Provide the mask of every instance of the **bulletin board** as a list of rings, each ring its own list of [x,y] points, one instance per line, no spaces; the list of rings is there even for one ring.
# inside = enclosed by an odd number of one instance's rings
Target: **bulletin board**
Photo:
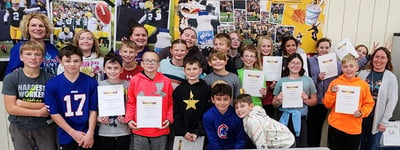
[[[179,31],[186,27],[191,27],[195,29],[199,28],[198,16],[200,12],[207,11],[211,21],[206,23],[212,25],[214,34],[223,32],[227,33],[233,30],[237,30],[241,32],[246,41],[254,43],[257,37],[262,35],[270,36],[274,41],[275,47],[279,47],[282,37],[290,35],[296,38],[300,42],[300,47],[304,49],[306,53],[311,53],[315,52],[315,43],[319,38],[323,37],[323,31],[325,24],[325,15],[324,10],[327,2],[323,0],[174,0],[174,14],[170,17],[173,21],[171,26],[174,38],[179,38]]]

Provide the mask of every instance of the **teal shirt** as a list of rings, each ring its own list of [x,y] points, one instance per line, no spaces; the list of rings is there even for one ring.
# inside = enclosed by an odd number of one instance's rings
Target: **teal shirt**
[[[252,97],[252,101],[255,106],[259,106],[262,107],[262,102],[261,97],[251,96]],[[242,86],[243,84],[243,80],[244,68],[239,69],[237,70],[239,79]],[[265,80],[263,83],[263,87],[265,88],[266,87],[265,82],[266,84]],[[255,70],[260,71],[257,69],[252,69]],[[246,89],[243,90],[246,91]]]

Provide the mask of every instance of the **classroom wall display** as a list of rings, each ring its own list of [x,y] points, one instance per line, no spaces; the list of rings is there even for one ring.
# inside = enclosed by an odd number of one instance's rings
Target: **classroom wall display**
[[[255,43],[258,36],[270,36],[274,41],[275,48],[279,47],[281,40],[284,36],[294,36],[299,42],[302,49],[307,53],[311,53],[315,52],[315,43],[319,38],[323,37],[322,30],[325,24],[325,16],[324,12],[326,1],[322,0],[174,0],[174,4],[175,8],[173,18],[174,21],[173,26],[174,39],[179,37],[179,31],[186,27],[191,27],[198,30],[198,43],[200,47],[213,46],[207,41],[213,38],[213,36],[204,36],[206,35],[220,33],[227,33],[233,30],[239,30],[247,43]],[[205,10],[208,14],[203,13]],[[203,17],[205,15],[208,17]]]
[[[22,19],[25,14],[34,13],[39,13],[48,14],[48,10],[47,6],[48,2],[47,0],[0,0],[0,61],[9,61],[9,54],[12,47],[14,45],[18,42],[24,39],[21,34],[19,29],[19,25]]]
[[[103,1],[95,0],[91,1],[83,0],[53,0],[50,5],[51,15],[51,19],[54,27],[53,31],[52,42],[57,48],[61,48],[68,44],[72,44],[74,35],[80,31],[86,29],[90,31],[94,34],[94,38],[98,41],[100,49],[104,54],[109,51],[112,46],[112,39],[111,35],[112,31],[112,13],[111,6],[107,3]]]

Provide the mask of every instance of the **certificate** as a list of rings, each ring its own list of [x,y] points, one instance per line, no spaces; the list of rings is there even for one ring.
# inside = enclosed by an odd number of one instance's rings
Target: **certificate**
[[[385,131],[382,136],[383,140],[383,146],[400,146],[400,121],[389,121],[387,125],[387,127]]]
[[[323,56],[318,56],[318,61],[320,72],[320,73],[324,72],[326,73],[325,78],[325,79],[333,77],[338,75],[338,71],[337,64],[336,54],[334,53],[329,53],[331,54],[321,55]]]
[[[203,148],[204,142],[204,138],[206,137],[202,136],[198,137],[194,142],[187,141],[183,136],[175,136],[174,140],[173,149],[174,150],[202,150]]]
[[[251,94],[249,95],[254,96],[260,97],[262,96],[259,90],[264,87],[263,86],[265,81],[264,78],[264,74],[262,71],[252,70],[244,70],[243,77],[243,88],[246,94]]]
[[[283,95],[282,106],[284,108],[296,108],[303,107],[303,100],[301,95],[303,91],[303,82],[301,81],[297,81],[299,82],[283,82],[282,85],[282,91]]]
[[[346,56],[349,52],[350,53],[357,58],[359,57],[358,53],[356,51],[348,38],[346,38],[344,39],[337,44],[332,47],[332,48],[335,52],[337,56],[338,56],[341,61],[345,55]]]
[[[162,125],[162,97],[160,96],[137,96],[137,127],[140,128],[160,128]]]
[[[304,53],[299,55],[302,57],[303,61],[303,69],[305,70],[304,75],[307,76],[309,75],[308,70],[308,62],[307,55]]]
[[[125,114],[124,95],[124,89],[122,84],[120,85],[113,85],[99,86],[97,87],[98,93],[98,102],[99,116],[112,116],[123,115]]]
[[[263,59],[263,71],[265,74],[266,81],[277,81],[281,78],[282,68],[282,57],[280,56],[264,56]]]
[[[338,90],[336,96],[335,112],[340,113],[348,114],[352,114],[353,115],[356,110],[358,110],[359,101],[360,93],[360,87],[352,86],[350,86],[338,85]]]

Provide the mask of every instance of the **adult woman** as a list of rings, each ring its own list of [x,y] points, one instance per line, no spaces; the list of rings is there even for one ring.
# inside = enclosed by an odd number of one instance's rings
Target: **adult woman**
[[[148,32],[146,28],[144,28],[144,26],[139,24],[135,24],[137,25],[132,26],[129,31],[129,39],[135,42],[136,45],[138,49],[137,50],[137,54],[135,58],[136,62],[140,63],[142,59],[141,59],[144,52],[149,51],[148,46],[147,48],[148,40]],[[119,52],[116,53],[119,54]]]
[[[187,57],[195,57],[200,60],[201,65],[203,70],[203,72],[208,73],[207,68],[207,62],[206,58],[199,49],[197,45],[196,46],[197,39],[197,35],[196,31],[192,28],[190,27],[186,27],[188,28],[184,28],[181,32],[180,37],[181,40],[185,41],[189,51],[188,52]],[[164,59],[168,57],[172,58],[172,56],[170,52],[171,47],[167,47],[163,49],[159,52],[160,59]]]
[[[77,46],[81,51],[83,55],[83,62],[81,66],[80,67],[81,72],[82,72],[100,81],[104,79],[103,74],[104,56],[100,53],[100,49],[98,44],[98,40],[94,37],[94,34],[90,31],[86,29],[83,29],[76,33],[73,40],[73,44]],[[62,73],[64,70],[63,66],[59,66],[58,70],[57,71],[58,74]]]
[[[283,77],[277,82],[273,93],[274,95],[273,103],[274,107],[281,107],[284,96],[282,92],[285,87],[282,85],[292,82],[301,82],[303,87],[302,92],[299,98],[303,102],[301,107],[283,108],[278,109],[283,113],[279,121],[284,124],[288,126],[288,127],[296,137],[296,147],[308,147],[307,132],[307,123],[306,121],[308,106],[313,106],[317,104],[317,91],[313,82],[311,78],[307,76],[304,76],[305,71],[303,68],[303,61],[301,56],[297,53],[293,53],[287,58],[288,62],[285,66],[285,69],[283,73]],[[296,85],[292,85],[294,86],[289,87],[296,87]]]
[[[59,64],[59,61],[57,57],[58,51],[56,47],[49,42],[44,40],[50,37],[52,31],[52,27],[47,16],[43,14],[34,13],[32,14],[28,14],[23,17],[20,28],[23,36],[31,41],[35,41],[41,44],[45,47],[45,54],[43,63],[41,65],[41,69],[53,75],[56,75],[57,68]],[[23,67],[23,63],[20,59],[19,49],[23,42],[21,42],[11,48],[10,58],[5,74],[8,74],[22,67]]]
[[[240,47],[241,47],[242,42],[243,38],[239,32],[237,31],[233,31],[229,33],[229,35],[231,39],[231,47],[229,51],[228,52],[229,60],[227,61],[232,61],[232,63],[234,63],[237,69],[243,68],[244,64],[242,60],[240,55],[241,51]]]
[[[366,67],[366,69],[361,71],[358,75],[369,84],[371,93],[375,102],[374,110],[370,114],[367,118],[364,118],[362,126],[362,133],[361,140],[360,149],[377,149],[379,146],[379,142],[383,132],[385,131],[389,120],[391,117],[395,107],[398,100],[398,89],[397,80],[396,76],[392,73],[393,67],[391,61],[391,53],[387,48],[383,47],[379,47],[372,53],[371,59],[372,59]]]
[[[307,122],[308,126],[308,136],[309,146],[316,147],[320,147],[321,133],[322,127],[328,111],[322,103],[322,100],[326,92],[330,82],[338,76],[326,78],[326,72],[321,72],[319,66],[318,57],[328,54],[330,50],[331,46],[331,40],[326,38],[320,38],[316,44],[316,48],[318,55],[313,57],[308,58],[309,69],[309,73],[317,89],[317,98],[318,102],[316,106],[310,107],[309,106]],[[337,63],[338,75],[341,74],[341,70],[340,63]]]

